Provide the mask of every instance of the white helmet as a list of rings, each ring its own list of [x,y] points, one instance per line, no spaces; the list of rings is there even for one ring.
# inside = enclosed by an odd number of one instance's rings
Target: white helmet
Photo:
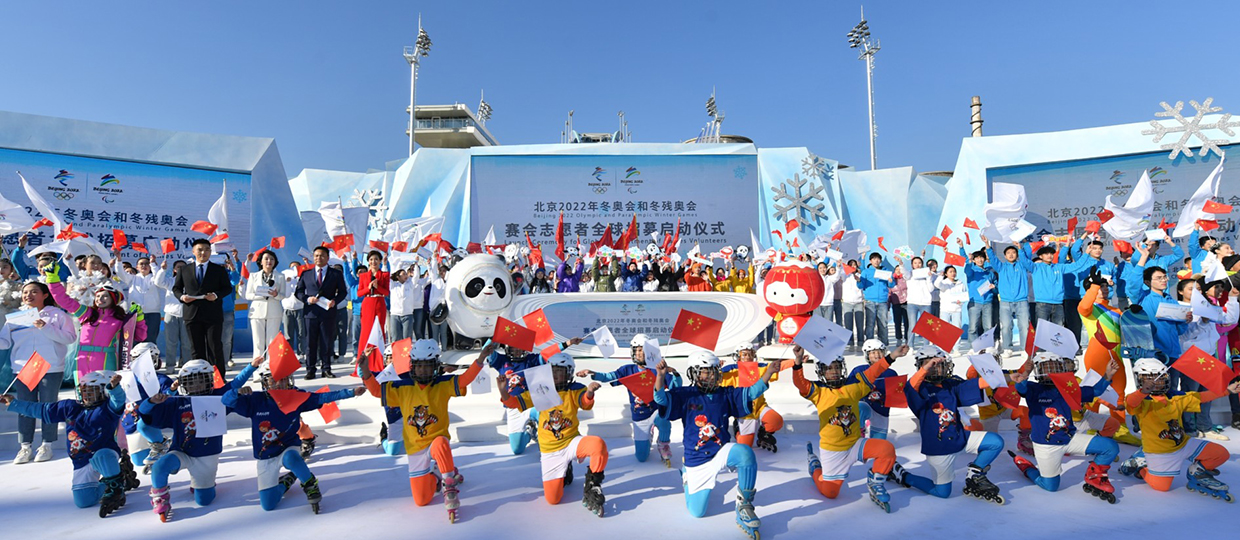
[[[1167,366],[1155,358],[1143,358],[1136,361],[1133,365],[1133,369],[1134,375],[1160,375],[1167,372]]]
[[[1133,370],[1138,390],[1144,393],[1152,395],[1163,395],[1168,391],[1170,379],[1167,366],[1155,358],[1143,358],[1134,363]]]
[[[690,354],[688,358],[688,365],[689,369],[698,368],[718,368],[722,365],[720,359],[712,352],[708,350],[697,350]]]
[[[154,361],[158,363],[160,356],[160,351],[155,343],[147,342],[142,342],[133,346],[130,350],[130,358],[137,358],[145,353],[149,353]]]
[[[943,358],[943,361],[933,369],[927,373],[926,381],[936,384],[951,377],[954,370],[954,364],[946,352],[937,346],[932,344],[928,344],[917,348],[914,352],[916,367],[920,369],[926,362],[935,358]]]
[[[98,406],[104,403],[108,399],[107,392],[107,386],[110,384],[112,376],[109,372],[101,371],[92,371],[80,377],[77,386],[79,396],[78,399],[81,405],[88,408]]]
[[[915,360],[919,362],[937,357],[947,357],[947,353],[937,346],[932,344],[925,344],[913,350]]]
[[[881,351],[885,350],[885,344],[881,341],[877,339],[867,339],[862,345],[862,352],[867,355],[872,351]]]
[[[634,348],[638,347],[642,347],[650,338],[645,334],[641,333],[634,335],[630,342],[630,347]]]
[[[442,365],[440,360],[441,350],[439,343],[435,340],[429,339],[420,339],[413,342],[410,352],[410,377],[420,384],[430,384],[442,374]],[[429,375],[418,377],[416,367],[421,364],[430,364],[432,369]]]
[[[697,350],[689,355],[687,373],[693,385],[700,391],[704,393],[710,393],[718,389],[721,378],[721,361],[714,353],[708,350]],[[706,375],[706,381],[701,375]]]
[[[552,355],[548,360],[548,364],[552,367],[553,378],[559,370],[563,370],[563,381],[555,380],[556,390],[561,391],[567,390],[569,386],[573,383],[575,370],[575,362],[572,356],[563,352]]]
[[[1074,373],[1076,369],[1076,363],[1074,358],[1062,357],[1052,352],[1043,350],[1036,353],[1032,359],[1033,365],[1033,372],[1040,384],[1054,384],[1049,375],[1060,373]]]
[[[208,395],[214,388],[214,378],[215,368],[205,360],[195,359],[182,366],[178,372],[178,383],[179,391],[184,395]]]

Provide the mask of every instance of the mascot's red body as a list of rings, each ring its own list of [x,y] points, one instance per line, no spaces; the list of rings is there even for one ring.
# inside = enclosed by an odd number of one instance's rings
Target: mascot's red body
[[[767,313],[774,318],[779,336],[779,342],[785,344],[792,343],[793,338],[811,317],[814,310],[820,306],[825,294],[825,283],[814,267],[807,263],[793,260],[774,266],[765,276],[762,293],[767,305]]]

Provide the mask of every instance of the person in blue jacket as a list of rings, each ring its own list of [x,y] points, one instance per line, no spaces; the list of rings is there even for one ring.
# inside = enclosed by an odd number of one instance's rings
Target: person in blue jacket
[[[1166,272],[1162,267],[1150,266],[1144,270],[1143,277],[1146,293],[1140,304],[1145,314],[1149,318],[1153,332],[1153,341],[1155,346],[1154,357],[1169,366],[1182,355],[1179,337],[1190,329],[1188,322],[1192,320],[1191,311],[1185,320],[1170,320],[1158,317],[1158,305],[1163,304],[1178,305],[1178,301],[1168,293],[1169,280]],[[1178,390],[1179,372],[1173,370],[1171,374],[1171,390]]]
[[[995,326],[993,305],[995,297],[995,278],[993,269],[989,262],[987,250],[980,250],[973,252],[970,256],[966,255],[963,239],[958,238],[959,254],[963,257],[968,258],[970,262],[964,265],[964,272],[966,277],[969,297],[968,312],[969,322],[967,336],[970,341],[974,340],[987,330]]]
[[[1012,322],[1015,317],[1020,337],[1020,347],[1025,347],[1030,323],[1029,288],[1029,277],[1032,270],[1028,245],[1013,245],[1005,247],[1002,260],[996,258],[990,240],[983,235],[982,239],[986,246],[987,258],[992,261],[998,277],[997,289],[999,298],[999,325],[1001,337],[1000,342],[1004,356],[1010,356],[1019,349],[1014,346]]]
[[[622,286],[621,292],[642,292],[642,284],[649,272],[649,263],[644,262],[640,265],[635,261],[631,261],[621,269]]]
[[[869,255],[869,265],[861,273],[858,284],[863,293],[865,320],[865,338],[885,340],[888,336],[887,324],[890,290],[894,284],[894,277],[885,279],[877,279],[874,274],[878,271],[892,272],[893,268],[879,253],[875,252]]]
[[[1165,241],[1172,246],[1172,253],[1158,257],[1157,252],[1161,242],[1152,240],[1136,243],[1136,250],[1141,253],[1135,264],[1131,264],[1127,267],[1124,277],[1126,291],[1131,304],[1140,304],[1149,291],[1144,282],[1143,272],[1148,267],[1160,267],[1165,271],[1185,259],[1183,249],[1178,246],[1170,236]]]
[[[1034,299],[1034,315],[1036,319],[1049,321],[1058,325],[1064,325],[1064,274],[1074,272],[1088,265],[1092,261],[1080,260],[1069,263],[1064,262],[1068,249],[1063,245],[1059,251],[1057,263],[1055,258],[1056,250],[1053,243],[1042,246],[1037,251],[1038,260],[1032,264]]]
[[[322,496],[318,482],[301,455],[301,442],[298,432],[302,424],[300,414],[316,410],[329,403],[366,393],[364,385],[322,393],[308,393],[295,388],[290,375],[276,381],[269,367],[265,367],[259,372],[263,392],[254,392],[247,386],[229,388],[222,398],[223,404],[239,415],[251,419],[252,427],[251,438],[254,456],[257,461],[257,475],[260,505],[266,511],[274,510],[293,483],[299,481],[313,512],[317,514]],[[282,408],[272,391],[288,391],[284,399],[293,400]],[[281,467],[291,472],[281,475]],[[296,398],[305,399],[296,405]]]
[[[29,232],[19,237],[18,247],[11,252],[10,256],[14,269],[24,281],[39,278],[43,274],[39,269],[55,264],[62,282],[67,282],[71,274],[70,270],[61,260],[59,254],[50,252],[40,253],[36,258],[36,266],[31,266],[28,261],[28,256],[25,251],[29,238]]]
[[[138,390],[141,399],[127,405],[122,420],[122,427],[127,437],[128,445],[133,461],[144,463],[144,474],[149,474],[150,468],[166,451],[169,440],[164,436],[162,431],[147,424],[138,413],[138,408],[142,402],[150,397],[143,386],[139,383]],[[154,343],[145,342],[135,345],[130,351],[131,362],[135,361],[144,354],[150,355],[159,386],[158,392],[168,394],[176,391],[175,380],[163,373],[160,352]]]
[[[65,423],[68,453],[73,466],[72,493],[75,506],[85,508],[101,503],[99,517],[105,517],[126,503],[125,490],[136,488],[136,476],[130,477],[133,471],[123,471],[115,432],[125,405],[125,393],[120,387],[121,376],[95,370],[79,378],[77,399],[46,403],[20,401],[10,394],[0,395],[0,404],[5,404],[9,410],[20,415],[40,419],[43,423]]]
[[[657,430],[659,455],[666,466],[670,467],[670,445],[671,425],[667,418],[657,414],[658,410],[654,403],[647,403],[629,390],[630,412],[634,442],[635,456],[639,462],[647,461],[650,451],[651,430]],[[600,373],[587,369],[580,370],[575,376],[580,377],[589,377],[595,381],[609,383],[613,386],[621,385],[620,379],[646,371],[653,377],[654,372],[645,367],[644,345],[650,338],[644,334],[637,334],[632,339],[630,345],[632,363],[624,365],[613,371]],[[675,370],[668,368],[671,372],[665,384],[665,388],[677,388],[681,386],[681,377]]]
[[[222,396],[229,390],[243,387],[264,358],[260,356],[247,365],[232,381],[220,388],[215,388],[215,368],[204,360],[192,360],[180,368],[177,381],[179,396],[158,394],[140,403],[139,412],[145,422],[158,429],[172,429],[174,434],[170,450],[151,466],[151,496],[153,510],[164,523],[172,516],[167,478],[184,468],[188,469],[191,477],[190,485],[196,502],[200,507],[212,503],[216,494],[215,488],[219,457],[222,450],[222,436],[197,437],[196,419],[193,409],[193,397]]]
[[[1204,262],[1206,258],[1213,250],[1218,243],[1217,239],[1208,235],[1201,235],[1202,230],[1199,224],[1194,224],[1194,230],[1190,233],[1189,242],[1189,256],[1192,260],[1191,274],[1204,274]],[[1170,266],[1166,266],[1163,268],[1170,268]]]

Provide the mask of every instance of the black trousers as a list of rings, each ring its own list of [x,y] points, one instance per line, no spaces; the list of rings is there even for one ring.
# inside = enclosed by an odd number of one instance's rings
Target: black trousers
[[[308,373],[314,373],[317,367],[321,365],[324,371],[330,371],[332,358],[331,345],[335,334],[337,322],[335,310],[324,311],[319,309],[312,310],[306,309],[305,314],[305,320],[307,331],[307,358],[306,367]]]
[[[204,359],[217,368],[223,377],[226,372],[226,357],[223,352],[222,333],[223,321],[207,323],[194,321],[186,323],[187,331],[191,339],[193,355],[192,359]]]

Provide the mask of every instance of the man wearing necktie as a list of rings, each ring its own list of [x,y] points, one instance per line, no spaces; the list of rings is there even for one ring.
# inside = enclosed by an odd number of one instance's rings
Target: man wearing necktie
[[[219,369],[222,376],[226,371],[226,356],[223,350],[222,329],[224,320],[222,298],[234,292],[227,270],[222,266],[210,262],[211,244],[206,238],[193,241],[192,250],[194,255],[193,272],[183,270],[177,274],[172,293],[183,303],[183,319],[192,344],[193,359],[204,359]]]
[[[318,246],[313,251],[314,266],[302,272],[299,277],[294,294],[296,298],[305,304],[304,313],[307,331],[307,340],[306,381],[316,378],[316,371],[321,365],[323,377],[335,377],[331,370],[331,358],[330,345],[334,337],[336,321],[336,314],[334,308],[346,299],[348,289],[341,272],[328,266],[330,253],[326,247]]]

